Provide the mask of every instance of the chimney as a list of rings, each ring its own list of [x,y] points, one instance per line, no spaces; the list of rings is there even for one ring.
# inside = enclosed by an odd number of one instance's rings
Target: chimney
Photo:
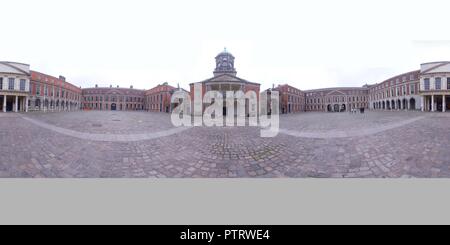
[[[66,78],[65,77],[60,75],[59,78],[61,80],[65,82],[66,80]]]
[[[110,85],[110,88],[112,88],[112,85]]]
[[[133,85],[132,86],[131,84],[130,89],[133,89]]]
[[[117,88],[119,88],[119,85],[117,85]]]
[[[95,88],[98,88],[98,84],[97,85],[96,83]]]

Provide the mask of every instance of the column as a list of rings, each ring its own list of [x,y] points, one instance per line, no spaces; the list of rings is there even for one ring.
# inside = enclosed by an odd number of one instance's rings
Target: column
[[[6,112],[6,107],[7,95],[4,95],[3,98],[3,112]]]
[[[25,98],[25,105],[24,109],[25,107],[25,112],[28,112],[28,107],[29,99],[27,95]]]
[[[445,95],[443,95],[442,102],[442,112],[446,112],[446,100]]]
[[[434,95],[432,95],[431,100],[431,111],[434,112],[435,111],[434,106]]]
[[[423,113],[425,109],[424,100],[425,96],[421,96],[421,110]]]
[[[15,99],[14,112],[18,112],[18,104],[19,100],[18,102],[18,96],[16,96]]]

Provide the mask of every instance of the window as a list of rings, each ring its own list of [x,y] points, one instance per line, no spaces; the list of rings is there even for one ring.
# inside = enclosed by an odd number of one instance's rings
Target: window
[[[435,90],[441,90],[441,79],[442,78],[439,77],[435,78]]]
[[[429,78],[425,78],[424,81],[424,90],[430,90],[430,79]]]
[[[415,94],[415,86],[416,85],[412,84],[410,86],[410,94]]]
[[[20,82],[20,89],[21,91],[25,91],[26,80],[25,79],[21,79]]]
[[[36,86],[36,95],[40,95],[40,86],[38,83]]]
[[[447,78],[447,90],[450,90],[450,78]],[[1,80],[0,79],[0,81],[1,81]]]
[[[0,90],[4,89],[3,88],[3,79],[4,78],[0,77]]]
[[[14,78],[9,78],[8,90],[14,90],[14,86],[15,80]]]
[[[48,92],[47,85],[44,85],[44,96],[47,96],[48,94]]]

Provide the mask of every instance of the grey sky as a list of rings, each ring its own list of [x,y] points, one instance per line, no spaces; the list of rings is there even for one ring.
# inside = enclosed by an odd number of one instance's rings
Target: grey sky
[[[128,1],[101,0],[47,0],[33,1],[17,0],[13,1],[2,1],[2,34],[0,40],[0,60],[18,61],[31,64],[32,69],[56,76],[64,74],[70,82],[82,87],[118,85],[125,87],[132,85],[136,88],[148,89],[162,82],[167,82],[187,88],[189,83],[203,80],[212,76],[214,57],[226,47],[236,58],[236,66],[239,76],[248,80],[261,83],[264,90],[274,84],[289,83],[303,90],[334,86],[360,86],[366,83],[380,82],[394,75],[419,68],[420,63],[432,61],[450,60],[450,42],[448,1],[389,1],[385,0],[371,1],[342,0],[294,1],[231,0],[221,1],[202,0]]]

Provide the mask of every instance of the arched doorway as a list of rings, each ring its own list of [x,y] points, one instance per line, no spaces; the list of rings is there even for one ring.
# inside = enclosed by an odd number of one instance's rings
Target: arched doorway
[[[339,111],[340,106],[337,104],[335,104],[334,107],[334,112],[339,112],[340,110]]]
[[[115,102],[114,104],[113,102],[111,105],[111,110],[114,111],[117,109],[116,106]]]
[[[330,112],[332,112],[332,106],[330,105],[327,106],[327,111]]]
[[[411,109],[409,110],[416,110],[416,102],[414,98],[411,98],[409,102],[410,104],[409,108]]]
[[[391,109],[390,102],[391,101],[387,101],[386,104],[386,109],[389,110]]]
[[[341,112],[345,112],[346,110],[346,105],[344,104],[342,104],[341,108]]]

